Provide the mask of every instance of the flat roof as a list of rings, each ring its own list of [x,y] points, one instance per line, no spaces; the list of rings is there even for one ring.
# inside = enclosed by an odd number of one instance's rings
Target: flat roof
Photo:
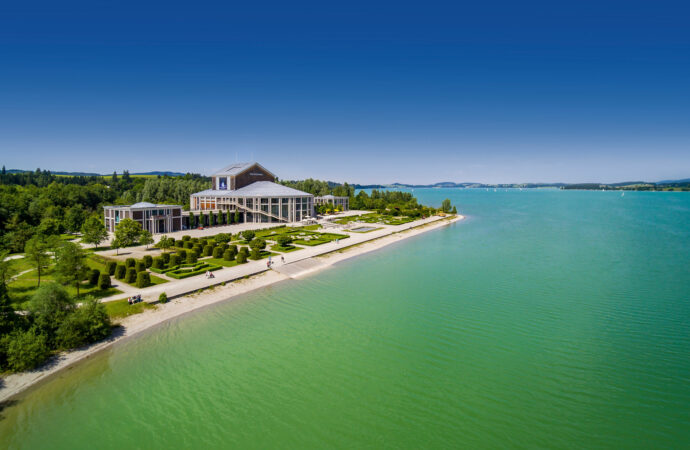
[[[236,190],[222,190],[210,189],[192,194],[194,196],[225,197],[296,197],[313,196],[311,194],[269,181],[258,181]]]
[[[182,205],[155,204],[147,202],[139,202],[132,205],[114,205],[104,206],[104,209],[141,209],[162,208],[182,208]]]

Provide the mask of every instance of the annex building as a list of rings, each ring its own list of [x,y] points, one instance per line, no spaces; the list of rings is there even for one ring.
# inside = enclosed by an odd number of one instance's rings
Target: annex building
[[[315,205],[321,205],[330,204],[334,208],[339,208],[340,211],[349,211],[349,197],[345,196],[336,196],[329,194],[324,196],[315,197]]]
[[[190,211],[195,214],[227,212],[238,213],[240,222],[253,223],[273,223],[298,222],[314,216],[314,195],[275,183],[276,176],[256,162],[231,164],[212,175],[212,188],[207,190],[195,193],[190,196]]]
[[[132,205],[104,206],[104,221],[107,232],[114,232],[116,227],[122,219],[129,218],[139,223],[143,229],[148,231],[153,234],[160,233],[165,233],[182,230],[183,229],[182,216],[182,206],[178,205],[174,205],[154,204],[146,202],[140,202]]]

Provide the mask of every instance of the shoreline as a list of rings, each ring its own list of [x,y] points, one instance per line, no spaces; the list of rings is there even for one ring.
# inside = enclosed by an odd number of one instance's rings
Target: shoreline
[[[244,279],[239,279],[223,286],[215,285],[201,292],[176,297],[165,304],[157,304],[155,309],[132,315],[115,322],[119,325],[110,338],[87,347],[53,356],[41,367],[32,371],[12,374],[0,379],[0,411],[3,404],[51,379],[51,378],[102,351],[168,321],[218,303],[231,300],[237,296],[287,280],[305,277],[338,263],[379,249],[402,240],[464,220],[466,216],[458,215],[449,219],[445,218],[398,231],[373,239],[331,251],[331,252],[303,259],[309,266],[293,274],[282,273],[278,270],[267,270]]]

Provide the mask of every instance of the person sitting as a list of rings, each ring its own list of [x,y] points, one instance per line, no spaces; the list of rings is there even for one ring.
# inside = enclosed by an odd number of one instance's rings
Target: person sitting
[[[132,297],[128,297],[128,304],[132,305],[133,304]]]

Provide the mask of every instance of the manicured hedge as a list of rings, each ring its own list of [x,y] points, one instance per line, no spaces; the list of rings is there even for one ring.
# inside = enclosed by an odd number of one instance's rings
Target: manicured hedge
[[[152,267],[153,259],[151,255],[145,255],[143,259],[146,268]]]
[[[212,254],[213,258],[221,258],[223,254],[223,248],[221,247],[215,247]]]
[[[169,253],[163,253],[161,256],[165,264],[167,264],[169,263],[170,255]]]
[[[103,290],[107,289],[111,287],[111,280],[109,275],[104,273],[105,274],[100,274],[98,282],[98,285],[99,289]]]
[[[136,286],[139,288],[143,288],[148,286],[152,283],[151,282],[150,276],[148,272],[142,271],[144,272],[139,272],[137,275],[136,282]]]
[[[114,261],[108,261],[106,264],[107,273],[112,276],[113,275],[115,274],[116,266],[117,268],[117,263]]]
[[[146,267],[144,261],[142,260],[138,260],[135,265],[135,269],[137,273],[144,271],[145,271]]]
[[[168,265],[170,267],[175,266],[180,264],[180,256],[176,254],[172,254],[170,257],[170,259]]]
[[[125,278],[127,267],[123,264],[117,264],[114,274],[115,278],[119,280],[121,280]]]
[[[100,271],[97,269],[92,269],[89,273],[89,284],[93,286],[97,285],[100,275]]]
[[[178,251],[177,254],[179,257],[181,261],[182,261],[186,260],[187,256],[187,251],[183,249],[182,249]]]
[[[133,258],[127,258],[125,262],[125,266],[128,268],[134,267],[135,266],[136,260]]]
[[[213,251],[213,247],[210,245],[205,245],[203,248],[203,256],[211,256],[211,255]]]
[[[164,267],[164,263],[162,258],[158,257],[157,257],[153,259],[153,263],[151,269],[163,269]]]
[[[133,283],[136,281],[137,277],[137,273],[135,267],[131,267],[127,269],[124,281],[129,284]]]
[[[207,271],[213,271],[221,269],[223,267],[216,265],[210,264],[202,262],[191,266],[193,267],[183,267],[190,265],[185,265],[176,269],[166,272],[166,275],[176,279],[181,279],[201,274]]]

